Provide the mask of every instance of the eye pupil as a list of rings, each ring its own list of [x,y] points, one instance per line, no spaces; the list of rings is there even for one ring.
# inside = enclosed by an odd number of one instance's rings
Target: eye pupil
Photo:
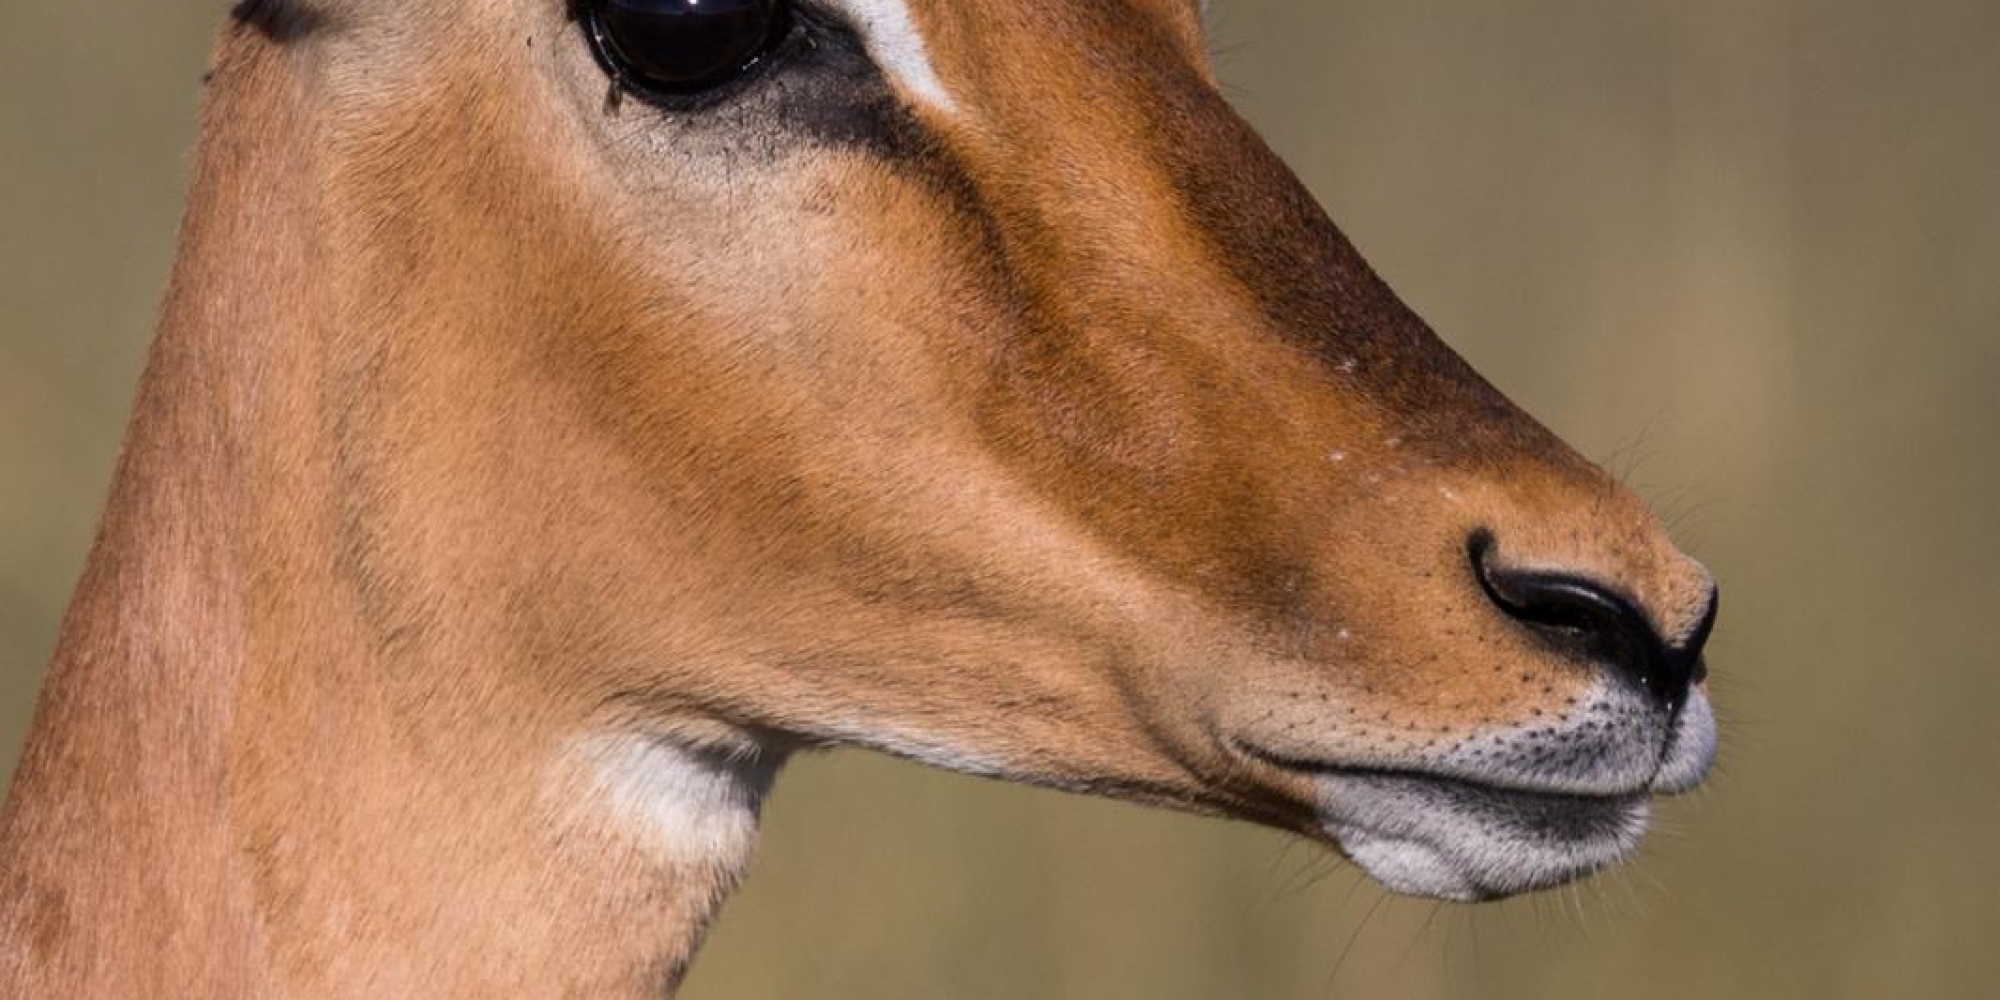
[[[666,91],[689,91],[716,84],[755,63],[779,35],[785,12],[785,0],[591,0],[586,7],[586,27],[599,59],[618,77]]]

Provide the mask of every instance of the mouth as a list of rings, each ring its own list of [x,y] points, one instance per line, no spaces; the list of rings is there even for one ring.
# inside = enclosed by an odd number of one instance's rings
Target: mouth
[[[1266,764],[1309,779],[1315,788],[1319,825],[1352,861],[1389,890],[1411,895],[1465,902],[1485,901],[1561,885],[1613,865],[1635,850],[1647,826],[1652,787],[1603,794],[1545,790],[1411,770],[1345,766],[1298,759],[1244,745],[1241,750]]]

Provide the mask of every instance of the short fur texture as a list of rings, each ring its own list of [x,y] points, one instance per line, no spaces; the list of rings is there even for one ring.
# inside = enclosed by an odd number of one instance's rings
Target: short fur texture
[[[943,102],[871,58],[869,27],[822,3],[805,39],[727,93],[681,105],[614,99],[562,0],[245,0],[218,46],[176,271],[97,544],[69,614],[0,835],[0,994],[27,997],[657,997],[677,984],[712,913],[748,863],[758,801],[789,752],[855,744],[976,773],[1269,823],[1348,849],[1399,888],[1470,898],[1568,879],[1627,850],[1648,791],[1693,784],[1708,762],[1697,717],[1647,702],[1498,611],[1467,564],[1466,537],[1485,529],[1505,563],[1582,574],[1628,593],[1663,637],[1688,636],[1711,605],[1711,584],[1634,497],[1509,404],[1396,299],[1216,90],[1187,0],[909,1],[903,9]],[[1521,790],[1610,802],[1598,823],[1519,823]]]

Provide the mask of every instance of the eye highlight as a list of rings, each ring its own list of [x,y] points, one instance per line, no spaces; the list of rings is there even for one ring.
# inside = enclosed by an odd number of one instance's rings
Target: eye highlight
[[[594,53],[605,69],[621,82],[670,94],[689,94],[722,84],[758,63],[785,35],[792,19],[788,0],[583,0],[580,14]]]

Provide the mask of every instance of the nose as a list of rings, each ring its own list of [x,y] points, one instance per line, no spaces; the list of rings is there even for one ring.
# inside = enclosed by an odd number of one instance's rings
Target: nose
[[[1468,548],[1474,573],[1491,602],[1508,616],[1552,642],[1607,665],[1617,676],[1640,687],[1671,712],[1685,702],[1693,686],[1706,678],[1702,650],[1712,630],[1718,607],[1718,595],[1711,587],[1703,615],[1685,639],[1670,644],[1631,597],[1605,582],[1561,571],[1506,567],[1493,557],[1495,542],[1491,533],[1483,530],[1473,533]]]

